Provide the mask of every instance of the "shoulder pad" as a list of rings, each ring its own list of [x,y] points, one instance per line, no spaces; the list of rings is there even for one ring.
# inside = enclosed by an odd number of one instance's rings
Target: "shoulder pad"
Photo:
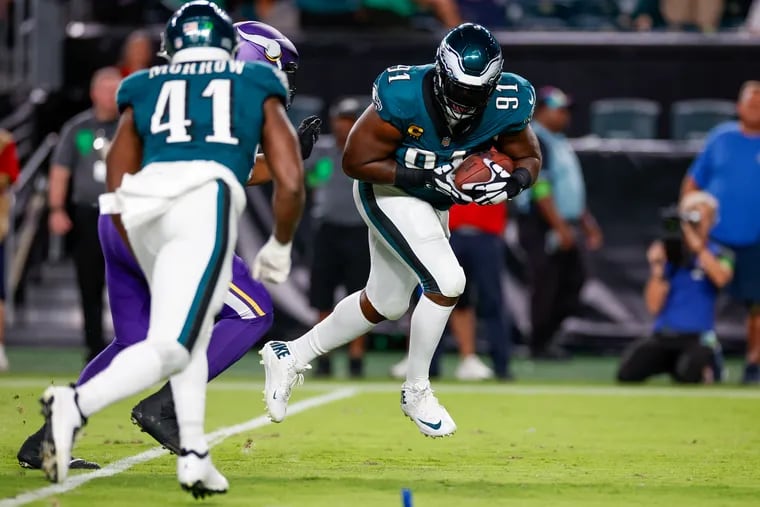
[[[380,117],[385,121],[390,123],[403,132],[408,119],[414,118],[421,103],[421,82],[427,72],[431,69],[433,65],[415,66],[396,65],[387,69],[378,76],[373,85],[372,98],[375,109]]]
[[[120,112],[122,112],[128,107],[134,105],[134,100],[141,95],[141,89],[150,70],[141,70],[123,79],[117,91],[117,104]]]
[[[503,122],[504,127],[500,132],[505,133],[519,132],[529,125],[534,113],[536,95],[533,87],[529,81],[519,75],[510,73],[502,73],[491,103],[495,109],[500,122]]]
[[[289,87],[287,78],[284,72],[271,65],[260,62],[245,62],[245,66],[243,73],[248,84],[262,90],[266,96],[277,96],[287,100]]]

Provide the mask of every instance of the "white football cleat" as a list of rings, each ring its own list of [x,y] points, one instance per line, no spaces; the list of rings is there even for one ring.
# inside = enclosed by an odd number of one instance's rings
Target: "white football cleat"
[[[54,387],[50,386],[44,393],[40,401],[42,405],[42,412],[46,422],[41,451],[42,457],[42,469],[50,481],[61,483],[66,479],[69,467],[74,439],[81,428],[86,422],[79,409],[76,399],[76,390],[70,387]]]
[[[229,488],[229,484],[226,478],[215,468],[207,451],[201,454],[194,451],[187,451],[183,449],[180,454],[177,460],[177,474],[180,485],[182,489],[191,493],[194,498],[203,498],[210,495],[226,493]]]
[[[403,359],[393,365],[390,369],[390,377],[397,379],[405,379],[408,367],[408,358],[406,355]]]
[[[265,385],[264,394],[267,411],[272,422],[279,423],[285,418],[288,404],[292,389],[295,385],[303,383],[303,372],[312,367],[308,365],[301,365],[292,354],[286,342],[273,341],[266,344],[259,353],[262,357],[261,363],[265,369]]]
[[[455,376],[458,380],[467,381],[477,381],[490,379],[494,377],[494,371],[482,362],[477,355],[472,354],[467,356],[460,361],[455,372]]]
[[[401,394],[401,409],[418,427],[425,436],[434,437],[448,436],[454,433],[457,428],[455,423],[447,411],[439,402],[434,395],[429,382],[419,385],[413,385],[406,382],[402,385]]]

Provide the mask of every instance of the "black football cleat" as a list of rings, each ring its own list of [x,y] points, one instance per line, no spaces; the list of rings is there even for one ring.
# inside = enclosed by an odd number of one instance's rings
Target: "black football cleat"
[[[17,454],[18,463],[22,468],[38,470],[41,469],[42,463],[41,452],[42,442],[45,431],[44,424],[38,431],[28,437],[22,445]],[[80,458],[72,457],[69,465],[69,469],[78,469],[95,470],[101,468],[99,464]]]
[[[141,401],[132,409],[131,420],[144,432],[148,434],[164,447],[174,454],[180,454],[179,431],[170,384],[168,382],[157,392]]]

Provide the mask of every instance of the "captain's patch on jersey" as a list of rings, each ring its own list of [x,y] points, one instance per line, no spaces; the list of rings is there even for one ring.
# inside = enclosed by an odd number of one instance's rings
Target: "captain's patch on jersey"
[[[407,134],[411,137],[415,139],[420,139],[424,132],[423,128],[413,124],[409,126],[407,130]]]

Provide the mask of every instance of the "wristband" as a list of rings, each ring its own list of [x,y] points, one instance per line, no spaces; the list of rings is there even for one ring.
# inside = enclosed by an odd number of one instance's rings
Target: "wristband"
[[[532,183],[532,176],[530,172],[527,168],[523,167],[518,167],[512,172],[511,177],[517,181],[522,189],[526,189],[530,187]]]
[[[396,166],[394,184],[409,187],[423,187],[432,184],[433,171],[429,170],[412,169],[399,165]]]

